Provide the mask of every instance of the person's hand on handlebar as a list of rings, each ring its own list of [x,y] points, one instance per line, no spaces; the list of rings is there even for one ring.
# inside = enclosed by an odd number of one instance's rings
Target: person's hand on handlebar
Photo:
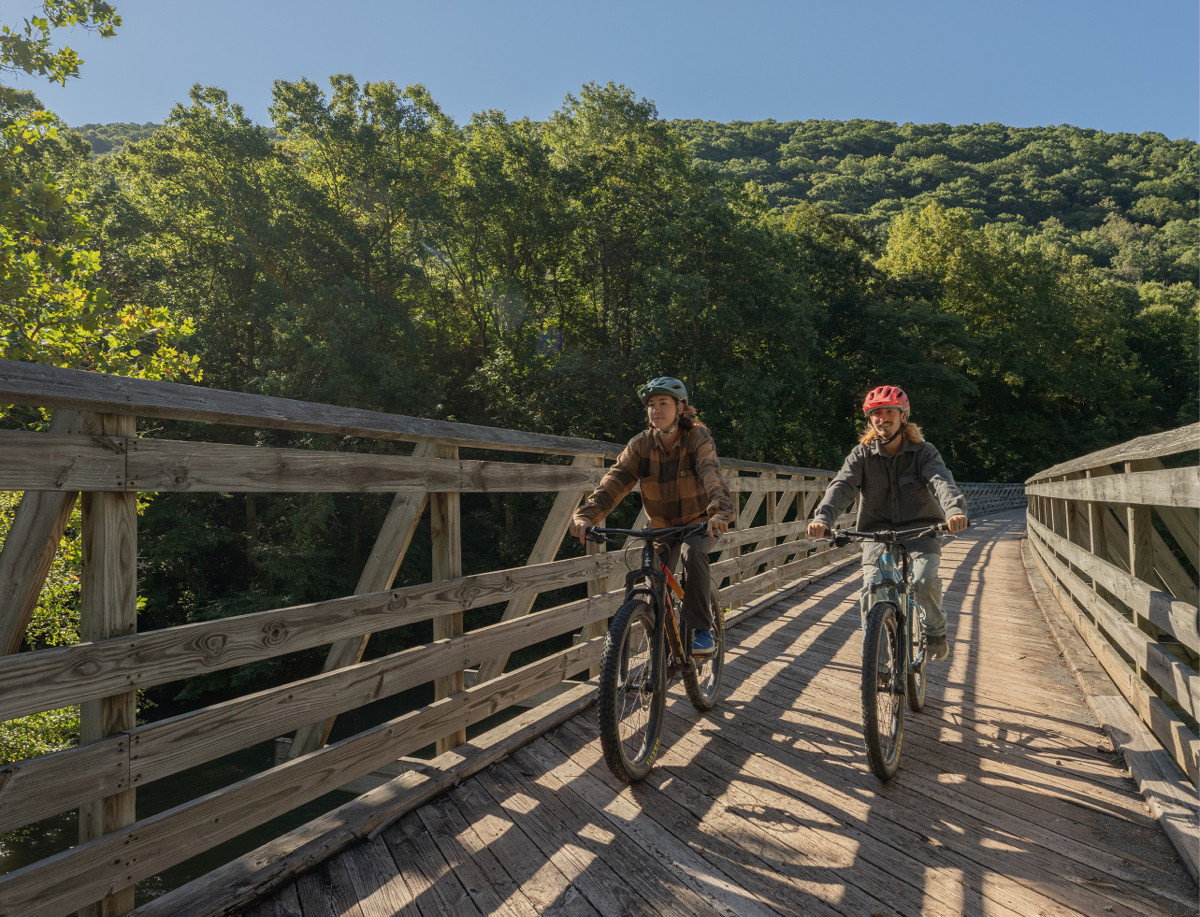
[[[586,545],[587,537],[588,522],[572,522],[569,529],[570,534],[578,538],[581,545]]]
[[[725,520],[715,517],[711,517],[707,523],[707,533],[709,537],[717,538],[721,535],[729,532],[729,523]]]
[[[811,538],[816,538],[827,537],[829,534],[829,528],[822,522],[814,520],[809,522],[806,531],[807,536]]]
[[[966,515],[962,514],[956,514],[949,517],[946,521],[946,527],[949,533],[956,534],[964,530],[968,527],[968,519]]]

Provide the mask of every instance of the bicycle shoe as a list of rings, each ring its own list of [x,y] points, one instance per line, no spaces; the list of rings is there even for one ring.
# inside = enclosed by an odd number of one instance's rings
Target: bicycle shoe
[[[711,655],[715,650],[715,642],[711,630],[700,630],[695,632],[692,650],[692,654],[694,657]]]
[[[949,651],[948,641],[945,635],[929,636],[927,639],[927,653],[930,661],[939,662],[947,658]]]

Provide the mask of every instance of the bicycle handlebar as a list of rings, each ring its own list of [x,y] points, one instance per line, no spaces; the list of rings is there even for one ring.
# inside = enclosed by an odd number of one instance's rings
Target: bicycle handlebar
[[[648,540],[678,534],[682,538],[707,532],[707,522],[655,529],[646,529],[638,530],[592,526],[586,527],[585,536],[587,540],[597,542],[607,542],[609,535],[620,535]]]
[[[839,546],[845,545],[851,540],[891,543],[929,537],[940,538],[954,537],[949,531],[945,522],[903,530],[882,530],[874,532],[863,532],[851,530],[831,530],[829,537],[816,539],[820,541],[828,541]]]

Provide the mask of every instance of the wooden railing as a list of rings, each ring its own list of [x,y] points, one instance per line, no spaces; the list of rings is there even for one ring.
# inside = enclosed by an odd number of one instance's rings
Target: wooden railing
[[[135,884],[372,772],[402,772],[409,757],[433,742],[442,758],[461,752],[481,766],[529,731],[519,703],[557,686],[564,716],[586,701],[588,672],[598,661],[606,620],[618,604],[626,561],[620,552],[558,557],[572,512],[620,448],[614,444],[433,421],[281,399],[0,361],[0,402],[53,409],[49,432],[0,431],[0,489],[25,493],[0,557],[0,721],[81,704],[81,745],[0,768],[0,834],[78,808],[80,844],[0,877],[0,914],[126,913],[135,905]],[[395,496],[352,596],[138,633],[137,493],[378,492]],[[741,513],[713,566],[723,607],[735,609],[784,584],[850,557],[853,549],[827,550],[804,537],[805,522],[825,488],[830,472],[724,459],[722,466]],[[524,567],[463,575],[458,496],[475,492],[545,492],[557,495]],[[324,672],[155,722],[135,723],[138,690],[328,645]],[[81,636],[79,645],[18,652],[52,558],[80,494],[82,510]],[[275,767],[140,820],[134,806],[137,789],[247,747],[295,732],[290,751]],[[410,454],[390,455],[328,449],[268,448],[218,442],[219,427],[200,442],[139,437],[138,422],[148,419],[328,434],[411,444]],[[379,828],[415,792],[433,792],[438,781],[396,779],[349,806],[319,845],[325,853]],[[334,716],[433,682],[435,701],[332,744],[325,744]],[[392,589],[412,536],[429,518],[434,581]],[[432,622],[433,641],[363,662],[369,635],[426,620]],[[466,727],[506,710],[516,717],[499,738],[466,740]],[[569,646],[515,668],[507,666],[511,653],[574,634]],[[279,840],[265,860],[277,866],[306,842],[299,834]],[[576,600],[533,612],[539,594],[574,588]],[[477,627],[472,612],[504,605],[500,622]],[[186,913],[186,896],[160,908]]]
[[[1126,738],[1121,743],[1125,757],[1154,808],[1162,800],[1158,817],[1181,850],[1191,850],[1190,869],[1196,871],[1194,808],[1171,815],[1168,788],[1181,772],[1190,784],[1183,791],[1194,804],[1200,768],[1198,654],[1200,650],[1197,572],[1200,568],[1200,474],[1197,467],[1200,424],[1142,438],[1040,471],[1027,481],[1029,539],[1045,578],[1124,698],[1105,715]],[[1132,725],[1119,726],[1130,718],[1129,709],[1137,713]],[[1137,740],[1143,725],[1148,742]]]
[[[982,518],[997,512],[1026,507],[1025,485],[1018,483],[983,483],[963,482],[959,485],[967,501],[967,515],[972,520]]]

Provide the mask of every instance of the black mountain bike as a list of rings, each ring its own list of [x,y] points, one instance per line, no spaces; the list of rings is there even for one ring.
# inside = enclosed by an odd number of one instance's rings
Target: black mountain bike
[[[654,542],[665,543],[704,533],[704,523],[666,528],[637,530],[591,527],[587,529],[588,540],[605,541],[612,534],[643,540],[640,567],[627,573],[624,601],[611,621],[600,664],[599,691],[599,724],[606,764],[617,778],[631,784],[646,777],[659,752],[665,717],[665,700],[669,685],[682,677],[690,702],[701,711],[712,709],[718,698],[724,667],[725,635],[723,616],[714,594],[712,607],[714,651],[707,656],[692,657],[693,631],[684,627],[679,617],[686,583],[680,584],[658,555]]]
[[[898,768],[905,718],[905,705],[915,713],[923,709],[926,692],[926,661],[925,610],[911,593],[911,558],[904,542],[920,538],[943,537],[946,530],[943,524],[903,530],[870,532],[833,531],[829,539],[836,546],[843,546],[851,540],[882,543],[884,548],[876,563],[881,580],[870,585],[871,598],[863,638],[861,699],[864,737],[871,769],[881,781],[891,780]]]

